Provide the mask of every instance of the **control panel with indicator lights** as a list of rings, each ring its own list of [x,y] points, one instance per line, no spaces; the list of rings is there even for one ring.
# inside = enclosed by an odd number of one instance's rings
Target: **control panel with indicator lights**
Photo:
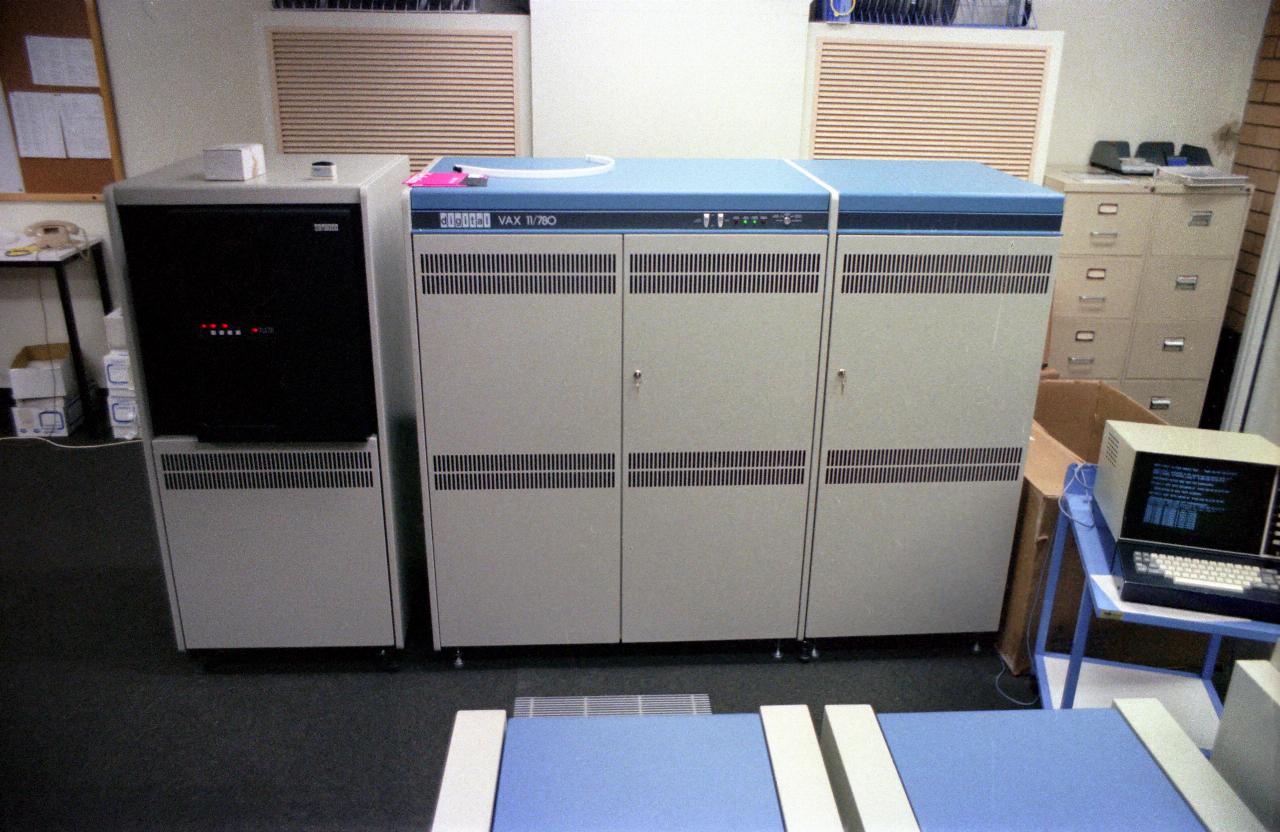
[[[801,226],[805,221],[804,215],[799,213],[741,213],[705,212],[701,214],[700,223],[703,228],[750,230],[772,228],[788,228]]]
[[[202,322],[197,324],[197,334],[203,337],[263,337],[275,335],[275,328],[271,326],[234,324],[223,322]]]

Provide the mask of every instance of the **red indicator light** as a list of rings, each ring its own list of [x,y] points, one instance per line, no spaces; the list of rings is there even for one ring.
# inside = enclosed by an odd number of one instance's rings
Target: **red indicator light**
[[[202,324],[200,325],[202,329],[206,329],[207,328],[207,324]]]
[[[251,332],[256,333],[260,332],[258,327],[253,327],[252,329],[251,327]]]
[[[228,329],[230,328],[228,324],[224,323],[222,325],[223,330],[224,329]]]

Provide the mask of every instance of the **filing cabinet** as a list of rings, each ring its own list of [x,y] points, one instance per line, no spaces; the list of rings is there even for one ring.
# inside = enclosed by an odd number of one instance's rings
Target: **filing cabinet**
[[[1062,253],[1055,266],[1055,287],[1048,361],[1064,378],[1088,378],[1108,381],[1174,425],[1198,426],[1252,191],[1251,186],[1195,190],[1162,178],[1122,176],[1108,173],[1064,170],[1047,173],[1044,184],[1065,194]]]

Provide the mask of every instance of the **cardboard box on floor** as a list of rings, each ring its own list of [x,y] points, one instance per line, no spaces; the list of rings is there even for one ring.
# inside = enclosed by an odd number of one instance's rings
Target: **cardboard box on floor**
[[[1026,465],[1001,629],[997,638],[997,648],[1011,672],[1018,675],[1027,672],[1039,622],[1044,579],[1059,515],[1058,505],[1068,465],[1081,462],[1097,463],[1104,423],[1109,419],[1164,425],[1163,420],[1114,388],[1100,381],[1048,379],[1040,383]],[[1095,619],[1091,625],[1087,654],[1094,657],[1198,671],[1208,639],[1198,634]],[[1048,649],[1069,652],[1083,583],[1083,575],[1073,536],[1068,535],[1050,626]]]

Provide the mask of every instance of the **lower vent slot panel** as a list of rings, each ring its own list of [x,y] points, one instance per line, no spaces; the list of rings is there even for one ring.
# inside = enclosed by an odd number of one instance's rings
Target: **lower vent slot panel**
[[[823,482],[833,485],[856,484],[980,482],[1014,481],[1020,477],[1023,449],[1014,447],[909,449],[835,449],[827,451],[827,466]]]
[[[533,490],[611,488],[615,486],[616,455],[611,453],[525,453],[519,454],[438,455],[432,457],[433,487],[438,491],[463,490]]]
[[[258,452],[217,452],[163,453],[158,456],[165,490],[322,489],[373,488],[374,482],[371,453],[364,451],[262,451]]]
[[[806,481],[806,452],[802,450],[778,451],[649,452],[628,454],[627,486],[632,487],[679,487],[777,485],[803,485]]]

